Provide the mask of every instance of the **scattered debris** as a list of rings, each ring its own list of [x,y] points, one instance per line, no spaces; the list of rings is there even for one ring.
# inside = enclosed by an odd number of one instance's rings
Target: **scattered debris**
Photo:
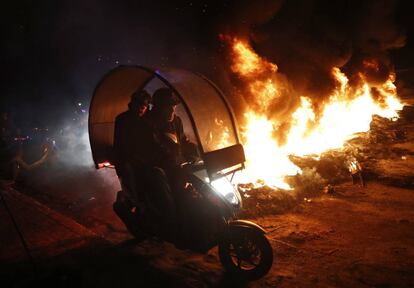
[[[354,138],[345,143],[344,147],[340,149],[328,151],[320,155],[319,160],[312,156],[301,157],[291,156],[290,160],[304,171],[312,171],[313,175],[317,175],[327,182],[336,185],[345,181],[353,180],[353,184],[358,184],[365,187],[367,181],[378,180],[389,185],[394,185],[400,187],[414,187],[414,157],[410,157],[414,154],[414,122],[412,116],[414,110],[414,106],[405,106],[400,113],[400,118],[396,121],[391,120],[374,115],[369,132],[356,134]],[[314,179],[316,180],[320,183],[320,179]]]

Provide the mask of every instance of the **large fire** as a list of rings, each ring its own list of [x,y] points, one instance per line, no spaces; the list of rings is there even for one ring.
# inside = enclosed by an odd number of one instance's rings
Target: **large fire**
[[[232,51],[232,70],[246,85],[247,92],[252,97],[245,115],[245,123],[242,129],[242,140],[246,155],[246,168],[236,181],[240,183],[262,183],[275,188],[292,189],[285,181],[286,176],[301,173],[300,169],[289,160],[289,155],[313,155],[317,156],[330,149],[341,149],[346,141],[354,137],[355,133],[368,131],[374,114],[394,120],[398,118],[397,111],[402,109],[403,105],[398,99],[394,83],[396,75],[390,74],[386,82],[375,86],[375,98],[372,94],[372,88],[364,78],[364,74],[360,72],[361,84],[352,88],[345,74],[337,67],[332,68],[332,76],[337,82],[337,87],[326,102],[319,109],[319,115],[314,110],[311,97],[300,96],[299,105],[290,116],[286,137],[284,143],[279,143],[274,136],[280,125],[276,117],[269,117],[268,108],[281,97],[281,90],[285,84],[283,78],[277,77],[277,66],[256,54],[250,46],[247,41],[235,38],[228,38]],[[374,70],[376,63],[372,60],[366,60],[363,64]]]

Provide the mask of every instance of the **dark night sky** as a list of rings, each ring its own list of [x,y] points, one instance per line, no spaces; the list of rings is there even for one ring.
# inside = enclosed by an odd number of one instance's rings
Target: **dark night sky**
[[[213,10],[225,3],[212,7],[206,2],[188,2],[164,4],[157,0],[157,6],[150,1],[102,1],[96,0],[88,1],[76,0],[74,1],[29,1],[11,4],[4,10],[2,38],[6,40],[2,47],[4,58],[2,73],[2,102],[13,110],[14,114],[24,114],[27,120],[45,122],[45,117],[58,118],[63,109],[79,101],[88,102],[95,86],[102,75],[119,64],[141,64],[151,66],[179,64],[183,67],[196,66],[197,59],[208,44],[211,36],[208,27],[210,14],[216,14]],[[47,116],[37,114],[38,109],[48,110]]]
[[[79,101],[88,103],[97,82],[108,70],[120,64],[140,64],[150,66],[166,65],[187,68],[203,73],[219,82],[216,71],[220,68],[218,32],[253,23],[248,14],[239,12],[249,6],[249,1],[141,1],[123,0],[119,1],[97,0],[46,1],[10,1],[2,6],[2,39],[1,106],[11,111],[20,122],[45,123],[62,120],[62,116]],[[395,24],[407,38],[405,47],[389,51],[397,70],[414,67],[413,39],[414,25],[412,19],[411,1],[400,0],[395,7]],[[287,18],[294,18],[307,1],[295,1],[284,2],[277,14],[286,11],[294,11]],[[309,17],[316,19],[330,12],[319,9]],[[321,7],[332,1],[314,1]],[[357,6],[360,1],[344,1]],[[337,8],[335,4],[330,4],[328,10]]]

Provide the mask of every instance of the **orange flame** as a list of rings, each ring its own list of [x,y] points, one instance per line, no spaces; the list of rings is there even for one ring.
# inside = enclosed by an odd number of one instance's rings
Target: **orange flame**
[[[260,57],[249,47],[244,42],[234,39],[233,48],[235,59],[231,67],[232,71],[242,76],[247,76],[268,71],[277,72],[277,66],[271,63]]]
[[[399,117],[397,111],[402,109],[403,105],[396,96],[395,75],[390,73],[388,80],[380,86],[372,87],[366,82],[360,87],[350,87],[348,79],[344,73],[336,66],[332,70],[332,75],[339,85],[322,108],[320,116],[316,117],[311,98],[304,96],[300,96],[300,104],[290,116],[290,127],[284,144],[280,145],[273,136],[279,124],[251,106],[245,114],[246,124],[242,129],[242,137],[246,155],[246,170],[235,180],[241,183],[264,183],[269,186],[285,189],[292,189],[284,180],[286,176],[301,173],[300,169],[289,160],[289,155],[313,155],[318,156],[326,150],[343,148],[345,141],[354,138],[355,133],[368,131],[374,114],[394,120]],[[247,42],[233,37],[231,44],[233,56],[231,70],[247,83],[248,93],[254,95],[256,103],[265,106],[269,105],[275,99],[280,96],[278,83],[274,80],[277,73],[277,66],[258,56]],[[374,69],[378,68],[378,63],[372,59],[362,64]],[[376,90],[376,98],[371,93],[372,89]]]

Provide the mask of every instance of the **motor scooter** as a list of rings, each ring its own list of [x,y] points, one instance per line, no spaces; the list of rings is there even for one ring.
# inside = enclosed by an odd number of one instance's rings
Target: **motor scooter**
[[[109,72],[97,86],[90,106],[89,119],[89,132],[92,155],[97,169],[111,166],[115,116],[124,111],[133,92],[140,89],[145,89],[150,92],[160,87],[169,87],[180,99],[180,104],[175,111],[183,121],[185,132],[200,151],[198,161],[182,163],[182,168],[185,172],[186,192],[191,196],[188,201],[193,209],[186,218],[194,220],[188,225],[183,224],[175,228],[186,231],[184,239],[177,240],[174,235],[164,232],[154,220],[154,215],[163,213],[148,200],[148,189],[140,191],[143,201],[135,201],[128,195],[133,195],[139,187],[132,187],[121,181],[122,187],[113,206],[115,212],[125,224],[129,231],[138,239],[148,236],[155,236],[175,244],[177,248],[205,252],[218,245],[220,261],[227,272],[237,277],[248,280],[258,279],[267,274],[273,263],[273,251],[262,227],[250,221],[238,219],[237,215],[242,206],[242,197],[231,181],[236,173],[244,168],[245,157],[243,147],[239,141],[236,124],[231,108],[223,94],[213,83],[202,75],[179,69],[155,69],[139,66],[121,66]]]

